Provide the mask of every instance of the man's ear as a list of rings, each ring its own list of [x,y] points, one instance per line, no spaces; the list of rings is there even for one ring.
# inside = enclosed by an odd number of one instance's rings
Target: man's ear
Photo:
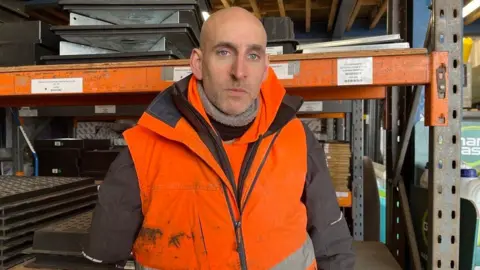
[[[266,55],[265,60],[265,67],[263,77],[262,83],[263,82],[268,78],[269,64],[269,57],[270,56]]]
[[[192,51],[189,61],[190,67],[194,76],[195,76],[197,80],[202,80],[203,77],[202,72],[202,59],[203,57],[202,52],[200,49],[196,48],[195,47]]]

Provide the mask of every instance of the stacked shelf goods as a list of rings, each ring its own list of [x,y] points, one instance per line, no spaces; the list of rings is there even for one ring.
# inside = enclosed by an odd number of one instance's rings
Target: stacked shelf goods
[[[265,17],[261,19],[267,34],[267,53],[271,55],[291,54],[296,52],[296,48],[299,43],[295,38],[294,29],[294,24],[290,17]]]
[[[33,65],[42,64],[41,58],[44,56],[54,55],[58,54],[59,46],[59,39],[50,29],[50,25],[39,21],[26,21],[22,22],[13,22],[0,24],[0,66],[10,66]]]
[[[110,139],[84,139],[62,138],[50,139],[35,140],[34,144],[37,151],[40,162],[39,167],[39,175],[44,176],[80,177],[94,177],[98,180],[102,180],[106,175],[111,164],[119,153],[122,148],[112,147]]]
[[[0,176],[0,269],[6,269],[23,262],[32,256],[24,251],[32,246],[34,232],[38,229],[49,224],[92,209],[96,203],[97,195],[97,187],[93,179],[87,178],[34,177],[24,177]]]
[[[337,192],[348,192],[349,190],[348,186],[350,177],[350,168],[351,152],[350,143],[346,142],[328,142],[324,143],[324,147],[327,163],[335,189]]]
[[[63,39],[60,43],[60,56],[47,56],[42,58],[49,64],[107,62],[130,61],[163,60],[171,59],[188,58],[193,48],[199,45],[200,30],[203,22],[197,1],[193,0],[160,1],[152,0],[141,0],[137,1],[119,0],[108,1],[104,0],[62,0],[58,3],[66,10],[70,12],[70,25],[52,27],[53,31]]]
[[[82,250],[83,243],[86,239],[91,223],[93,210],[75,216],[57,223],[48,226],[36,231],[34,235],[33,246],[30,252],[36,257],[35,261],[29,264],[28,267],[39,268],[86,269],[133,269],[133,261],[124,262],[120,265],[108,265],[95,263],[90,261],[83,257]]]

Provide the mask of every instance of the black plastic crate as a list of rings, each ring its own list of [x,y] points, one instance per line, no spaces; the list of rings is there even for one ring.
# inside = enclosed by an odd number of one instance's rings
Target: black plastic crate
[[[290,17],[264,17],[262,21],[267,34],[268,41],[273,40],[291,40],[295,38],[294,29],[294,24]]]
[[[58,53],[59,47],[60,38],[56,35],[50,30],[50,25],[40,21],[25,21],[21,22],[17,22],[0,24],[0,44],[8,44],[12,43],[19,44],[40,44],[54,52]]]
[[[58,53],[40,44],[30,43],[0,43],[0,66],[13,66],[36,65],[40,65],[44,62],[40,59],[44,56],[56,55]]]
[[[37,150],[38,157],[40,161],[38,170],[40,176],[48,176],[71,177],[80,177],[80,172],[79,165],[81,157],[82,151],[81,149],[75,149],[62,148],[58,149],[41,149]]]
[[[109,149],[111,145],[111,141],[107,139],[87,139],[65,138],[59,138],[55,139],[50,139],[34,140],[34,147],[37,149],[49,149],[70,148],[86,150],[105,150]]]
[[[296,40],[272,40],[267,42],[267,47],[278,47],[276,46],[282,47],[282,54],[292,54],[297,52],[297,49],[296,49],[299,44],[300,43]]]

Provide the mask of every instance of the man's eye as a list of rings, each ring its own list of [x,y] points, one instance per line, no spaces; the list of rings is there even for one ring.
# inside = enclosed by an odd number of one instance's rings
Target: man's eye
[[[250,60],[258,60],[260,57],[256,54],[251,54],[248,56]]]
[[[226,50],[218,50],[217,53],[218,55],[222,56],[226,56],[230,53]]]

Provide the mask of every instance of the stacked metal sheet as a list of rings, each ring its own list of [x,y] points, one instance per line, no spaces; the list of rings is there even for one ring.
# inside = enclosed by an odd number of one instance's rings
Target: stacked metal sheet
[[[297,46],[297,50],[301,51],[304,53],[321,53],[344,52],[351,52],[368,51],[390,49],[403,49],[410,48],[409,42],[403,42],[399,34],[388,35],[367,37],[348,39],[340,40],[336,41],[322,42],[306,44],[302,44]]]
[[[39,21],[25,21],[23,22],[15,22],[0,24],[0,66],[9,66],[32,65],[42,64],[41,59],[42,56],[54,55],[58,54],[59,38],[51,32],[49,25]]]
[[[23,262],[32,256],[24,251],[32,246],[34,231],[44,226],[86,211],[93,209],[97,198],[97,187],[93,179],[87,178],[32,177],[24,177],[0,176],[0,269],[6,269]]]
[[[47,64],[68,63],[131,61],[188,58],[191,53],[192,49],[199,46],[200,31],[203,20],[196,0],[177,0],[173,1],[161,0],[140,0],[136,1],[124,0],[60,0],[59,4],[66,10],[70,11],[70,26],[52,26],[53,31],[63,39],[60,43],[60,56],[49,56],[44,58]]]
[[[92,212],[90,211],[70,218],[43,228],[35,232],[34,236],[33,245],[31,252],[35,256],[36,260],[27,266],[36,268],[73,269],[116,269],[120,268],[127,269],[133,269],[133,262],[129,261],[125,262],[120,265],[101,265],[90,261],[84,258],[82,254],[82,247],[88,233],[91,224],[92,216]]]

